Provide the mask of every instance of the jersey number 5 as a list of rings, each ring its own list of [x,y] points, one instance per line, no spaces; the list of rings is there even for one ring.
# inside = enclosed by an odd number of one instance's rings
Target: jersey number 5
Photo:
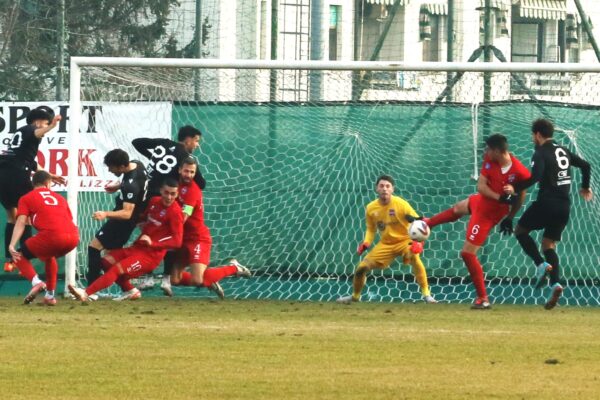
[[[43,199],[45,204],[51,206],[55,206],[58,204],[58,200],[55,198],[51,192],[39,192]]]

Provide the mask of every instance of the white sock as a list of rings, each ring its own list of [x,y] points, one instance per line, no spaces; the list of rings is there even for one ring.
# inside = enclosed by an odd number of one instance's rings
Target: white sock
[[[163,276],[162,280],[163,284],[170,285],[171,283],[170,279],[170,275],[167,275]]]
[[[32,284],[32,286],[36,286],[38,284],[43,282],[39,277],[38,275],[35,275],[31,282]]]

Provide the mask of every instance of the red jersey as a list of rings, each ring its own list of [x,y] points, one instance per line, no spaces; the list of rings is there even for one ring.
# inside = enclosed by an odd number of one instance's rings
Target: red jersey
[[[487,178],[487,182],[490,189],[498,194],[503,194],[503,186],[508,184],[512,185],[517,182],[523,181],[530,178],[530,172],[517,158],[510,154],[511,162],[510,168],[503,173],[501,165],[492,161],[485,155],[480,174]],[[485,214],[495,215],[508,213],[510,205],[482,196],[480,207],[480,211]]]
[[[29,217],[32,225],[40,232],[45,231],[65,233],[78,233],[77,228],[73,222],[73,217],[66,200],[61,196],[46,187],[39,187],[21,197],[18,203],[17,216],[22,215]]]
[[[210,239],[210,232],[204,221],[204,213],[202,192],[198,185],[193,180],[189,183],[179,183],[179,195],[177,199],[182,208],[184,213],[188,215],[188,217],[184,225],[184,239],[195,238],[201,238]]]
[[[175,200],[169,207],[163,205],[160,195],[151,198],[145,211],[142,217],[143,225],[141,235],[148,235],[153,242],[149,247],[153,249],[165,249],[178,248],[182,245],[183,227],[183,217],[181,208]],[[135,244],[139,244],[146,246],[145,242],[140,242],[136,240]]]

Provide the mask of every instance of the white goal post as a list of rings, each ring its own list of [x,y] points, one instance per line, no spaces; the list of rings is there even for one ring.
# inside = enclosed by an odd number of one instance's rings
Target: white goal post
[[[230,86],[234,88],[240,83],[235,78],[225,74],[219,75],[216,71],[262,71],[266,77],[256,75],[251,78],[254,97],[243,98],[220,94],[219,90],[214,89],[214,97],[202,101],[227,104],[239,102],[238,108],[231,108],[234,113],[251,104],[261,105],[270,104],[325,104],[329,102],[341,105],[365,104],[381,108],[383,104],[416,105],[423,108],[423,112],[418,114],[423,121],[430,116],[431,108],[437,105],[462,106],[468,105],[469,126],[459,126],[462,122],[449,119],[447,123],[448,134],[455,134],[463,129],[469,131],[468,168],[467,178],[478,170],[481,160],[477,160],[477,145],[485,133],[479,125],[489,123],[494,116],[487,105],[516,107],[520,101],[531,101],[534,107],[544,107],[548,104],[576,105],[583,108],[600,106],[600,94],[593,98],[586,91],[593,87],[600,93],[600,64],[531,63],[435,62],[420,63],[389,61],[303,61],[131,58],[91,57],[72,57],[70,64],[70,83],[69,96],[70,116],[69,129],[70,143],[67,196],[75,221],[83,221],[91,216],[78,216],[80,185],[78,170],[80,143],[80,128],[82,121],[83,103],[93,101],[120,101],[109,97],[81,98],[86,89],[81,82],[88,69],[103,68],[125,72],[128,68],[147,71],[147,80],[123,74],[119,79],[132,79],[136,85],[145,85],[150,88],[166,81],[165,86],[176,86],[176,77],[170,77],[169,70],[191,69],[195,71],[214,71],[208,78],[212,83],[231,78]],[[429,192],[410,198],[411,202],[420,201],[419,209],[427,209],[429,214],[440,211],[445,198],[438,194],[455,179],[436,170],[438,164],[443,162],[445,156],[431,153],[444,148],[429,149],[436,137],[429,127],[430,132],[421,145],[424,155],[428,154],[437,160],[424,160],[424,165],[416,165],[417,169],[429,171],[422,180],[429,179],[427,186],[431,186]],[[285,71],[322,71],[323,82],[319,81],[320,94],[310,93],[303,97],[288,98],[282,90],[280,97],[264,95],[273,81],[269,82],[269,72],[278,71],[279,85],[283,85]],[[454,279],[453,273],[442,271],[442,265],[446,265],[451,252],[441,244],[437,245],[433,241],[441,241],[433,231],[430,254],[439,261],[437,268],[428,269],[428,273],[441,279]],[[577,135],[589,135],[588,131],[578,131],[576,126],[567,123],[563,129],[567,137],[574,140],[568,144],[585,151],[589,157],[595,155],[587,146],[596,139]],[[367,164],[373,162],[366,155],[373,155],[381,146],[397,139],[393,134],[397,127],[389,126],[389,135],[375,144],[376,136],[358,143],[369,148],[360,162]],[[65,270],[65,285],[76,283],[78,267],[77,249],[67,255]],[[197,101],[186,92],[171,99],[168,94],[156,95],[146,96],[139,101]],[[345,118],[343,128],[360,137],[365,122]],[[532,151],[528,138],[517,144],[523,162],[527,162]],[[514,120],[514,128],[509,125],[505,129],[518,129],[522,134],[530,114]],[[445,236],[459,241],[460,226],[443,232]],[[351,260],[340,275],[346,279],[351,277],[355,262]],[[502,244],[502,251],[521,256],[521,250],[515,241],[513,250],[505,250],[506,245]],[[337,89],[328,80],[347,80],[346,88]],[[419,184],[407,183],[402,189],[401,196],[415,189]],[[588,280],[597,278],[584,271],[572,279]],[[578,217],[582,223],[591,216],[598,216],[598,209],[595,205],[590,214]],[[362,182],[351,190],[360,188],[361,198],[373,197],[372,191],[364,195],[364,186]],[[353,225],[357,231],[364,230],[362,216]],[[361,80],[359,94],[347,88],[355,86],[357,78]],[[596,223],[592,226],[585,225],[586,230],[600,232],[600,225]],[[342,179],[354,180],[354,174],[346,169]],[[496,83],[485,88],[485,79],[494,79]],[[371,77],[377,73],[384,77],[382,83]],[[256,87],[258,80],[264,80],[266,89]],[[214,165],[210,173],[219,176],[218,166]],[[295,271],[302,276],[312,278],[314,274]],[[459,83],[462,75],[469,76],[467,83]],[[502,121],[492,125],[492,129],[511,121]],[[452,192],[448,197],[448,201],[454,201],[456,192]],[[567,88],[563,87],[569,80],[576,82]],[[79,252],[86,248],[87,243],[80,243]],[[111,90],[106,89],[102,94],[110,97]],[[154,76],[153,71],[162,71],[160,77]],[[512,276],[521,272],[514,270],[507,275]],[[405,170],[401,168],[393,173],[402,174]],[[472,184],[465,193],[475,190]],[[393,75],[397,80],[384,80]],[[359,124],[349,129],[346,124]],[[312,253],[323,251],[319,246]],[[417,121],[416,132],[422,127]],[[346,72],[344,76],[338,76],[337,72]],[[310,76],[300,78],[310,82]],[[314,125],[312,129],[320,129],[320,125]],[[345,236],[356,236],[355,231]],[[355,111],[350,108],[346,113],[350,114]],[[435,205],[425,204],[431,200]],[[590,254],[592,260],[598,255]],[[361,210],[352,210],[361,215]],[[324,256],[327,260],[333,253]],[[556,123],[561,128],[561,120]],[[401,164],[404,160],[395,160]],[[287,265],[287,261],[278,264]],[[411,83],[406,83],[407,76]],[[434,118],[441,118],[438,113]]]

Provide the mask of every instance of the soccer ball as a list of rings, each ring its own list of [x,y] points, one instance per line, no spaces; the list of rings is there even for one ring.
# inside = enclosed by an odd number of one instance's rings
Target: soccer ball
[[[408,229],[409,236],[413,240],[421,242],[427,240],[431,232],[429,226],[424,221],[420,220],[414,220],[410,225]]]

